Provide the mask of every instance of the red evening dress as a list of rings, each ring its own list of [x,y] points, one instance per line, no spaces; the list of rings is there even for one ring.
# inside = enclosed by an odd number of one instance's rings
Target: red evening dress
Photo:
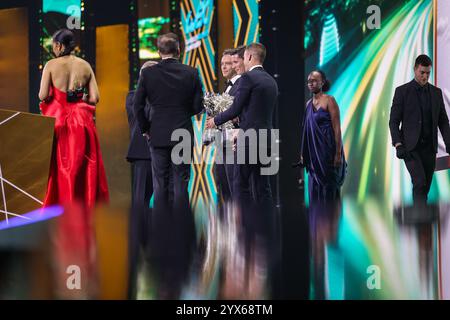
[[[67,102],[67,93],[51,87],[53,97],[50,102],[41,102],[40,107],[43,115],[56,118],[54,134],[55,138],[47,192],[44,202],[44,206],[55,204],[67,205],[76,202],[92,209],[97,202],[107,202],[109,198],[106,176],[98,139],[93,118],[95,107],[88,104],[81,100],[74,102]]]
[[[54,140],[47,191],[44,203],[44,207],[56,204],[64,206],[64,213],[56,222],[56,227],[51,235],[55,256],[55,260],[57,291],[57,298],[78,298],[94,297],[97,285],[96,267],[95,223],[93,215],[95,205],[100,202],[105,203],[109,201],[109,195],[105,171],[94,121],[94,115],[95,107],[90,105],[79,99],[74,102],[68,102],[66,93],[52,86],[50,102],[41,102],[40,107],[43,115],[55,118]],[[70,266],[78,266],[84,276],[81,284],[82,290],[69,290],[66,286],[67,271]]]

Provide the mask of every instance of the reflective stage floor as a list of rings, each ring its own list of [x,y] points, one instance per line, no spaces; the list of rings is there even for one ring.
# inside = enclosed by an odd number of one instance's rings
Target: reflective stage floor
[[[379,199],[370,198],[359,204],[352,199],[345,198],[339,203],[306,207],[299,203],[297,210],[273,213],[268,217],[229,206],[216,212],[191,215],[147,213],[136,222],[131,224],[128,210],[98,208],[93,215],[92,223],[84,223],[76,219],[84,209],[74,208],[55,208],[60,213],[41,212],[25,225],[11,218],[8,225],[0,223],[0,299],[337,299],[450,299],[450,204],[442,203],[425,208],[395,207]]]

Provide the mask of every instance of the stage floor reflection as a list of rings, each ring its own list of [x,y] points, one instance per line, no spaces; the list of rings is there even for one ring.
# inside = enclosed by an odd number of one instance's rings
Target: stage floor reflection
[[[91,222],[82,224],[74,218],[81,215],[72,213],[78,208],[66,208],[62,215],[38,219],[32,223],[3,226],[0,232],[0,299],[279,299],[450,299],[450,203],[441,203],[424,207],[397,207],[376,197],[365,199],[362,204],[351,198],[344,198],[337,203],[298,205],[297,209],[286,212],[275,211],[268,215],[246,208],[242,210],[230,204],[215,210],[192,214],[145,212],[138,222],[130,223],[130,211],[102,207],[93,212]]]

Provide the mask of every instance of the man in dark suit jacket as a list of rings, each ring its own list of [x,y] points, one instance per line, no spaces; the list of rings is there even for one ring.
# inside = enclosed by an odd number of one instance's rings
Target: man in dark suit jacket
[[[153,67],[143,70],[138,83],[135,98],[134,109],[141,132],[149,141],[152,164],[154,195],[154,210],[160,209],[164,210],[168,209],[169,173],[173,168],[174,190],[174,200],[173,205],[175,210],[189,208],[188,186],[190,175],[190,159],[179,164],[173,164],[171,157],[173,147],[183,140],[172,140],[172,133],[178,129],[184,129],[191,141],[189,150],[191,155],[194,137],[191,117],[203,110],[202,100],[203,96],[202,88],[197,69],[181,64],[177,59],[180,52],[179,42],[176,35],[169,33],[159,37],[157,42],[158,48],[162,61]],[[150,104],[151,124],[144,112],[146,98]]]
[[[135,89],[128,92],[126,99],[126,108],[130,133],[130,142],[128,148],[126,157],[127,161],[131,163],[135,163],[140,160],[151,160],[150,152],[148,146],[147,142],[145,138],[140,131],[137,121],[134,115],[134,101]],[[144,109],[144,113],[146,118],[150,116],[150,108],[147,104]]]
[[[414,203],[426,203],[431,184],[435,166],[438,143],[437,130],[439,128],[446,146],[446,151],[450,152],[450,131],[449,122],[446,112],[441,89],[428,83],[432,63],[430,58],[425,55],[421,55],[416,58],[414,69],[415,79],[408,83],[396,88],[391,109],[389,125],[393,144],[396,149],[397,157],[404,160],[412,179]]]
[[[213,118],[209,119],[206,127],[211,128],[220,125],[239,116],[239,126],[243,131],[255,130],[257,135],[260,129],[268,131],[268,141],[263,141],[257,140],[257,150],[265,145],[270,149],[270,131],[273,127],[272,120],[274,111],[277,103],[278,91],[278,87],[276,81],[262,67],[266,53],[265,47],[262,44],[254,43],[247,46],[244,55],[244,63],[247,72],[241,76],[234,101],[232,105],[229,109]],[[244,149],[239,150],[239,138],[238,141],[238,152],[245,152],[245,164],[236,164],[235,171],[235,190],[238,200],[242,205],[254,202],[255,200],[260,204],[266,204],[271,207],[273,202],[269,178],[269,176],[261,174],[262,164],[258,156],[256,165],[249,163],[249,146],[246,142]],[[252,199],[250,188],[251,178],[253,177],[255,192],[257,199]]]

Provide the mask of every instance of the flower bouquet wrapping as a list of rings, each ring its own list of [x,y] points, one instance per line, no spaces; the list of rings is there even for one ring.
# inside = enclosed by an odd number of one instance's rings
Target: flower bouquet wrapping
[[[209,117],[214,117],[221,113],[225,111],[232,105],[234,97],[226,93],[221,94],[215,93],[207,93],[204,97],[204,102],[203,102],[206,112]],[[220,136],[222,130],[226,132],[232,130],[234,127],[233,123],[231,120],[217,127],[217,129],[206,129],[203,134],[202,138],[203,144],[207,145],[213,142],[216,136]],[[228,134],[224,135],[228,137]]]

